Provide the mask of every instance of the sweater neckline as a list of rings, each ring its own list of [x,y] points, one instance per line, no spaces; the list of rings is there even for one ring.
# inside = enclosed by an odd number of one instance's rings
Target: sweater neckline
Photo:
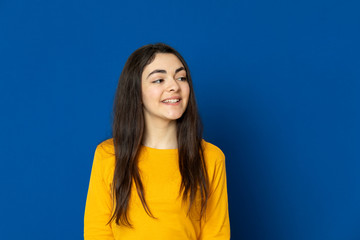
[[[146,151],[151,154],[166,154],[166,155],[168,154],[173,155],[171,154],[176,154],[178,153],[178,149],[177,148],[175,149],[162,149],[154,148],[143,145],[142,144],[142,149]]]

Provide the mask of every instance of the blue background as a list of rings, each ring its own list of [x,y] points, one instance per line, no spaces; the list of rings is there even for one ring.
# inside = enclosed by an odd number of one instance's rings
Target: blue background
[[[204,139],[220,146],[227,158],[227,166],[230,216],[233,239],[269,239],[285,240],[316,239],[360,239],[360,110],[360,13],[360,3],[356,1],[331,0],[275,1],[258,0],[188,1],[54,1],[36,0],[32,1],[0,0],[0,192],[0,239],[81,239],[83,232],[83,215],[94,150],[97,144],[111,136],[111,112],[113,98],[119,75],[128,56],[136,49],[146,43],[167,42],[183,54],[191,69],[200,110],[205,127]]]

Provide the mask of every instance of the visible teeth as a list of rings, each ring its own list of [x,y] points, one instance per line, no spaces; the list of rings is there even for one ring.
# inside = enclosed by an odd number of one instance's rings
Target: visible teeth
[[[178,99],[167,99],[169,100],[165,100],[162,102],[169,103],[175,103],[181,101]]]

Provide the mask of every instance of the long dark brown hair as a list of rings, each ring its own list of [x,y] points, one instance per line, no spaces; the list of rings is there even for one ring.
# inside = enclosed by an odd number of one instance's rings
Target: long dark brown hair
[[[202,125],[198,112],[189,69],[183,57],[173,48],[163,43],[145,45],[138,49],[130,55],[126,63],[120,76],[114,102],[113,131],[113,139],[115,151],[115,167],[113,181],[113,190],[114,211],[109,223],[114,220],[119,225],[132,226],[128,214],[132,184],[134,181],[136,187],[137,193],[147,214],[155,218],[146,202],[141,176],[138,167],[138,157],[144,135],[145,123],[143,111],[142,99],[141,78],[144,68],[153,61],[157,53],[165,53],[174,54],[182,62],[187,74],[187,79],[190,89],[189,101],[186,109],[183,115],[177,120],[177,135],[179,166],[182,179],[179,191],[185,203],[189,199],[188,215],[198,193],[200,196],[201,201],[200,218],[204,215],[209,195],[209,181],[204,158],[202,143]]]

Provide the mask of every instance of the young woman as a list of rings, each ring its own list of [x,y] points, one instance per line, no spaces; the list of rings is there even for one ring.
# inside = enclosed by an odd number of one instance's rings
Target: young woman
[[[113,138],[99,144],[95,153],[86,203],[84,223],[84,240],[145,239],[182,239],[230,239],[230,232],[224,155],[220,149],[202,139],[202,127],[198,113],[189,69],[185,61],[177,51],[164,44],[150,44],[137,49],[128,59],[121,74],[116,93],[114,107]]]

